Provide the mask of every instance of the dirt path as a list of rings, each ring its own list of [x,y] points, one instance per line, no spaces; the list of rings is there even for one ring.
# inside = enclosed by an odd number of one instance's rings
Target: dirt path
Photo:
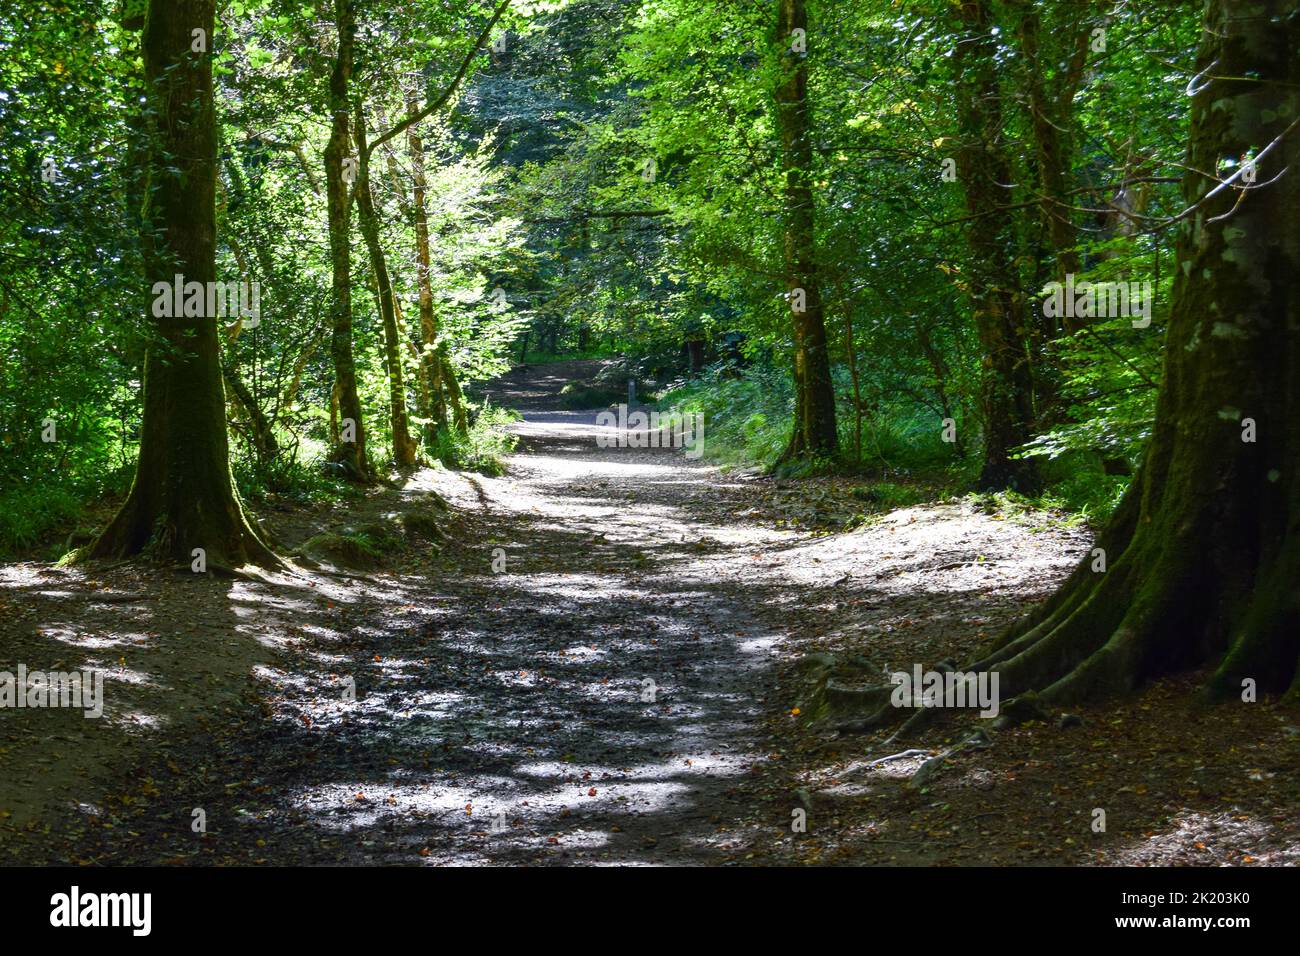
[[[109,668],[103,721],[61,711],[0,711],[0,860],[11,862],[169,863],[664,864],[1154,861],[1196,851],[1218,819],[1261,852],[1294,861],[1295,811],[1270,818],[1295,759],[1292,730],[1261,710],[1188,714],[1179,684],[1113,710],[1082,711],[1083,731],[1005,731],[992,749],[963,755],[931,794],[904,786],[922,758],[874,767],[878,737],[837,738],[807,724],[798,658],[816,651],[850,657],[874,674],[970,656],[980,642],[1050,589],[1088,546],[1088,535],[1033,515],[1021,519],[957,503],[896,510],[851,533],[828,535],[785,527],[785,516],[836,508],[844,488],[725,474],[670,449],[598,448],[596,411],[557,411],[560,387],[595,370],[590,362],[520,370],[493,385],[493,403],[521,409],[520,447],[499,479],[426,469],[401,487],[322,507],[262,515],[288,549],[324,528],[342,531],[415,514],[434,517],[443,529],[431,538],[411,537],[366,574],[322,570],[260,582],[163,575],[142,566],[62,570],[35,564],[0,566],[7,660]],[[1125,827],[1089,843],[1089,812],[1102,801]],[[1223,758],[1214,732],[1259,742]],[[1169,741],[1169,723],[1206,728],[1206,739]],[[809,833],[791,832],[792,811],[809,810]]]
[[[680,451],[597,448],[595,412],[553,411],[560,384],[587,368],[555,367],[496,388],[495,400],[524,410],[520,448],[501,479],[422,471],[399,492],[385,492],[340,512],[269,520],[283,542],[295,544],[325,522],[407,512],[434,490],[451,503],[452,546],[403,556],[392,573],[258,583],[177,582],[182,606],[222,604],[221,621],[264,651],[250,660],[258,676],[247,710],[182,741],[131,750],[148,782],[143,793],[111,794],[80,821],[70,856],[103,863],[169,859],[347,862],[720,862],[724,853],[715,823],[726,815],[727,792],[755,761],[756,727],[778,635],[764,630],[741,600],[716,588],[699,560],[715,548],[789,537],[788,533],[730,528],[729,489],[717,483],[714,469],[688,461]],[[196,838],[190,821],[202,809],[207,834]],[[154,619],[172,614],[163,601],[143,613]]]

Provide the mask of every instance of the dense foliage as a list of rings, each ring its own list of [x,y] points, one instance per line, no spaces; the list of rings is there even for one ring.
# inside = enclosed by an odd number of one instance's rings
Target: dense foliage
[[[958,488],[975,482],[990,420],[988,354],[978,303],[990,287],[1016,304],[1012,348],[1032,379],[1032,422],[1009,453],[1068,462],[1041,472],[1066,505],[1108,510],[1151,431],[1175,238],[1158,220],[1175,212],[1200,11],[1185,3],[987,2],[994,70],[980,93],[959,50],[974,34],[949,0],[808,2],[806,36],[778,36],[777,4],[731,0],[585,0],[533,3],[356,1],[354,66],[348,91],[353,153],[449,91],[442,106],[374,148],[367,173],[395,315],[387,327],[373,251],[353,228],[350,306],[359,395],[376,460],[394,457],[391,362],[402,364],[399,397],[423,458],[492,466],[496,415],[478,416],[474,387],[525,355],[618,355],[668,403],[706,411],[711,451],[731,460],[776,463],[787,444],[797,397],[786,248],[789,213],[778,102],[794,42],[811,118],[813,249],[833,386],[839,451],[799,466],[942,474]],[[150,297],[141,280],[149,109],[141,66],[141,4],[91,0],[76,4],[15,2],[0,14],[0,547],[22,548],[74,520],[82,502],[129,487],[137,448]],[[218,127],[218,277],[260,285],[260,321],[223,325],[221,348],[235,476],[244,494],[327,492],[335,480],[322,472],[338,430],[335,368],[331,360],[331,270],[326,164],[339,5],[329,0],[233,0],[220,4],[210,45]],[[1042,289],[1068,272],[1077,281],[1150,282],[1155,290],[1149,325],[1121,316],[1067,324],[1043,318]],[[976,145],[1007,173],[995,208],[972,214],[962,159]],[[427,206],[428,288],[436,338],[423,335],[416,182]],[[999,123],[971,143],[962,97],[996,97]],[[465,428],[428,396],[430,369],[442,388],[469,391]],[[993,233],[1007,260],[995,283],[986,281],[978,240]]]

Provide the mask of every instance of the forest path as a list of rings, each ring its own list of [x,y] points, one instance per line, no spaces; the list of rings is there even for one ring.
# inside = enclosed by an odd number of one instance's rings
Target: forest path
[[[823,652],[877,674],[972,656],[983,642],[1061,579],[1090,545],[1087,533],[1040,513],[1009,515],[968,500],[878,512],[845,533],[822,534],[817,525],[862,505],[861,478],[776,482],[718,470],[670,449],[598,448],[596,412],[561,410],[558,390],[595,370],[589,362],[528,368],[493,383],[493,402],[521,409],[520,446],[500,478],[428,469],[395,486],[312,506],[266,503],[259,511],[288,553],[325,528],[341,533],[416,515],[437,517],[444,543],[408,534],[368,573],[311,569],[261,582],[161,571],[147,564],[57,568],[42,561],[0,565],[1,668],[99,668],[105,675],[103,719],[88,720],[75,710],[0,709],[0,862],[224,864],[646,864],[1223,862],[1241,858],[1295,863],[1294,729],[1266,709],[1194,706],[1196,674],[1165,682],[1128,702],[1081,709],[1081,727],[998,732],[994,747],[955,758],[926,795],[905,784],[926,755],[876,764],[886,744],[877,734],[837,738],[810,722],[804,663]],[[1102,840],[1090,831],[1090,811],[1102,805],[1121,823]],[[808,808],[808,833],[791,832],[792,812]],[[948,730],[925,742],[936,753]]]
[[[90,802],[74,787],[81,813],[63,824],[67,858],[108,864],[132,862],[693,864],[725,862],[744,806],[735,786],[757,760],[758,721],[780,636],[752,613],[762,601],[730,566],[798,535],[736,519],[752,480],[725,477],[676,449],[598,448],[596,412],[559,409],[562,384],[595,371],[592,363],[566,363],[508,376],[492,388],[494,402],[521,409],[520,446],[500,478],[428,469],[359,501],[263,515],[283,546],[293,548],[325,526],[341,531],[428,508],[432,491],[447,500],[450,544],[391,555],[390,569],[366,574],[313,572],[268,583],[175,577],[147,604],[106,609],[96,623],[144,632],[177,650],[164,660],[143,645],[129,654],[140,696],[124,709],[167,731],[143,742],[138,729],[127,728],[111,761],[133,766],[123,790]],[[215,644],[230,645],[234,663],[220,675],[230,705],[242,663],[251,675],[238,706],[185,721],[172,710],[172,687],[197,679]],[[201,810],[206,832],[195,834],[195,810]]]
[[[558,408],[562,385],[595,372],[594,362],[518,369],[491,388],[493,402],[521,410],[520,445],[502,479],[470,478],[474,501],[461,489],[446,489],[454,509],[470,511],[480,523],[457,579],[440,582],[464,608],[477,607],[472,626],[443,634],[444,651],[461,660],[462,687],[475,706],[451,786],[438,796],[449,838],[429,841],[429,857],[450,862],[590,861],[616,863],[719,863],[727,856],[727,828],[737,813],[726,805],[738,778],[753,765],[764,686],[779,637],[753,617],[754,598],[721,583],[708,556],[790,540],[793,535],[734,523],[745,484],[686,457],[680,449],[599,448],[596,412]],[[493,557],[505,559],[505,572],[492,571]]]
[[[423,858],[441,863],[720,863],[726,858],[733,786],[755,761],[756,723],[777,640],[752,614],[753,600],[720,584],[707,555],[789,539],[791,534],[734,525],[734,505],[744,494],[743,482],[722,480],[717,469],[690,461],[681,450],[598,447],[597,411],[563,411],[557,397],[564,383],[592,374],[594,363],[563,363],[508,375],[489,392],[495,403],[521,410],[519,447],[502,478],[462,476],[436,484],[464,520],[453,564],[428,583],[436,595],[420,632],[437,638],[418,651],[428,657],[411,678],[388,681],[406,715],[378,714],[362,733],[382,738],[406,766],[428,760],[430,768],[396,775],[377,789],[388,810],[377,814],[354,798],[367,782],[315,789],[305,803],[314,815],[346,819],[382,837],[365,855],[371,859]],[[405,637],[369,647],[389,662],[402,658]]]
[[[691,460],[679,449],[599,448],[597,412],[562,409],[563,385],[592,376],[600,363],[572,362],[518,369],[490,386],[493,403],[520,409],[519,446],[501,477],[425,469],[395,486],[310,507],[269,504],[259,512],[287,553],[324,529],[345,533],[422,513],[445,526],[446,546],[410,538],[368,573],[324,569],[255,582],[156,572],[143,565],[98,569],[14,566],[0,582],[20,591],[32,624],[20,654],[39,664],[54,656],[109,668],[104,721],[63,718],[64,740],[50,760],[41,721],[29,710],[11,740],[16,763],[47,765],[0,796],[17,813],[0,831],[58,834],[35,847],[15,841],[11,857],[99,863],[719,864],[791,860],[843,841],[822,817],[812,843],[791,832],[791,820],[822,744],[790,712],[802,701],[785,665],[809,650],[872,655],[880,672],[918,660],[963,659],[1002,621],[1068,569],[1083,542],[1079,533],[1026,528],[956,503],[895,510],[848,534],[819,534],[806,523],[861,514],[854,483],[761,480]],[[899,849],[893,837],[884,842],[899,860],[925,861],[933,848]],[[848,742],[851,753],[874,748],[862,740]],[[869,787],[895,793],[897,779]]]

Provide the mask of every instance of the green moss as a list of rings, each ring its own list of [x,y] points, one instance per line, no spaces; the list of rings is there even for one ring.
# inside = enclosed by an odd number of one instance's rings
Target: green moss
[[[355,534],[369,541],[378,549],[385,550],[402,547],[403,542],[403,534],[400,520],[386,518],[368,523],[356,529]]]
[[[873,662],[858,655],[838,656],[826,653],[814,653],[801,658],[795,668],[795,693],[799,702],[799,720],[813,726],[821,726],[868,716],[888,702],[891,689],[885,682],[882,669]]]
[[[871,505],[873,510],[888,511],[920,504],[933,499],[934,495],[927,489],[913,485],[908,485],[889,482],[878,482],[874,484],[854,487],[851,492],[854,497]]]
[[[90,549],[88,545],[83,547],[73,548],[65,553],[55,561],[55,567],[60,569],[69,567],[77,563],[87,556]]]
[[[406,534],[435,540],[444,540],[446,535],[437,516],[428,512],[414,511],[403,514],[400,522]]]

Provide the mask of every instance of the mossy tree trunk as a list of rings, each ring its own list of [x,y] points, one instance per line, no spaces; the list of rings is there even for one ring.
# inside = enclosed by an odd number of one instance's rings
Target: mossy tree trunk
[[[982,490],[1012,489],[1031,492],[1038,486],[1033,463],[1011,458],[1012,450],[1030,439],[1033,420],[1033,373],[1024,333],[1025,300],[1014,265],[1013,221],[1004,185],[1012,180],[1005,154],[1004,124],[997,70],[998,40],[994,32],[989,0],[963,0],[958,11],[964,35],[958,39],[953,60],[957,78],[957,110],[961,144],[957,155],[957,178],[962,187],[968,216],[969,271],[967,278],[973,313],[983,354],[979,405],[984,429],[984,458],[978,484]]]
[[[1016,76],[1025,94],[1020,100],[1027,112],[1025,120],[1032,135],[1042,230],[1037,242],[1034,290],[1050,279],[1065,284],[1069,275],[1080,272],[1079,235],[1070,191],[1075,153],[1075,97],[1084,76],[1094,27],[1104,23],[1103,11],[1090,0],[1077,0],[1065,6],[1044,8],[1037,0],[1014,0],[1008,6],[1016,20],[1014,31],[1023,63]],[[1026,317],[1027,335],[1031,344],[1034,366],[1035,410],[1039,429],[1058,420],[1062,410],[1061,371],[1050,343],[1065,334],[1077,334],[1090,319],[1067,316],[1060,319],[1044,316],[1038,294],[1031,289],[1030,312]]]
[[[1034,690],[1052,703],[1126,691],[1148,676],[1216,661],[1210,689],[1219,694],[1240,693],[1244,679],[1300,698],[1300,383],[1300,217],[1300,4],[1295,0],[1215,0],[1209,5],[1196,70],[1206,77],[1194,98],[1183,194],[1190,211],[1179,224],[1178,262],[1154,434],[1133,485],[1095,544],[1101,551],[1088,556],[1058,593],[1025,622],[1004,636],[975,668],[998,670],[1005,696]],[[1220,161],[1258,155],[1254,187],[1217,186]]]
[[[243,413],[248,425],[248,438],[260,465],[269,465],[279,455],[279,447],[270,419],[257,401],[252,391],[244,381],[237,366],[228,359],[222,367],[224,381],[235,401]]]
[[[1089,0],[1080,0],[1061,11],[1070,21],[1070,30],[1054,44],[1065,47],[1058,52],[1070,54],[1057,68],[1051,27],[1065,24],[1049,20],[1048,36],[1043,38],[1043,15],[1040,5],[1029,0],[1017,0],[1009,5],[1018,17],[1016,31],[1023,63],[1024,99],[1033,142],[1043,226],[1054,262],[1052,278],[1064,284],[1067,275],[1079,272],[1078,233],[1068,190],[1074,152],[1074,98],[1084,74],[1092,26],[1098,22]],[[1088,320],[1068,317],[1062,319],[1065,331],[1074,333]]]
[[[780,45],[782,74],[775,92],[777,125],[780,133],[784,207],[783,250],[794,350],[795,416],[790,442],[783,454],[782,461],[834,455],[837,450],[835,404],[822,299],[815,255],[815,201],[812,189],[814,158],[811,106],[808,97],[807,43],[816,42],[807,36],[808,20],[804,0],[778,0],[776,41]]]
[[[351,217],[348,179],[355,175],[356,157],[350,156],[349,119],[349,91],[353,70],[355,27],[353,0],[334,0],[338,48],[329,83],[328,103],[332,130],[324,153],[329,241],[332,275],[330,307],[331,323],[331,349],[338,395],[340,425],[339,439],[331,453],[331,460],[342,465],[350,478],[360,482],[371,482],[373,475],[367,452],[367,435],[358,391],[352,332],[350,223]],[[352,176],[345,173],[345,168],[353,170]]]
[[[217,316],[182,316],[156,318],[156,333],[145,360],[143,411],[139,457],[134,482],[125,504],[91,548],[92,557],[118,557],[147,552],[158,558],[191,561],[194,548],[203,549],[208,564],[276,566],[280,562],[253,530],[242,510],[231,478]],[[171,285],[177,272],[188,282],[215,282],[216,225],[215,202],[217,160],[211,60],[215,0],[154,0],[147,9],[142,44],[144,70],[149,89],[150,138],[147,199],[143,214],[146,286],[161,282]],[[194,52],[195,30],[201,30],[207,52]]]
[[[438,347],[438,360],[440,371],[440,378],[447,404],[449,408],[451,424],[460,435],[468,434],[468,415],[463,392],[460,386],[456,372],[451,360],[447,344],[444,340]]]
[[[380,237],[379,223],[370,186],[369,163],[363,112],[358,102],[355,111],[355,125],[359,159],[356,187],[359,224],[368,251],[375,280],[385,342],[385,355],[389,385],[390,420],[394,461],[399,467],[410,468],[416,465],[416,445],[410,436],[403,368],[402,344],[392,283]]]
[[[447,423],[447,407],[442,378],[442,364],[438,352],[436,317],[433,304],[428,219],[426,204],[427,185],[423,144],[418,131],[418,124],[414,124],[408,129],[407,143],[412,166],[413,199],[412,214],[416,243],[417,271],[421,340],[421,368],[427,405],[421,412],[427,420],[426,440],[431,446],[438,429]],[[418,100],[412,97],[407,103],[411,114],[418,114]]]

